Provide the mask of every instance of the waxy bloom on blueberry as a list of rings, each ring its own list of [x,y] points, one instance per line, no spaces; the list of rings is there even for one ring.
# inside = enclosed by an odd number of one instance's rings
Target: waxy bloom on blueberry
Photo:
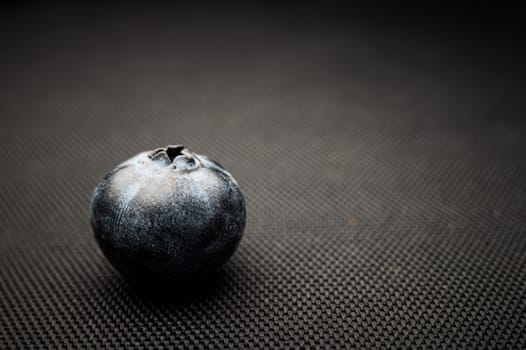
[[[105,176],[95,189],[91,204],[91,225],[101,250],[114,267],[130,280],[136,282],[160,282],[172,283],[205,276],[219,269],[233,254],[243,234],[246,214],[245,203],[236,180],[221,165],[205,156],[192,153],[184,146],[176,145],[141,153],[121,164]]]

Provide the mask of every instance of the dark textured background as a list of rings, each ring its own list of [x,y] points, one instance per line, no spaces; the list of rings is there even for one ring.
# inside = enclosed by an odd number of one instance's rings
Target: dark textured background
[[[446,8],[440,12],[361,8],[341,10],[317,7],[206,9],[102,5],[78,6],[28,3],[5,8],[0,16],[0,167],[0,348],[159,347],[326,347],[399,347],[524,348],[526,344],[526,138],[522,120],[526,111],[524,35],[500,10],[495,22],[490,8],[481,16]],[[104,173],[139,151],[178,142],[223,163],[238,180],[247,200],[248,222],[243,241],[216,284],[194,295],[160,299],[134,290],[107,264],[95,243],[89,226],[88,207],[92,190]]]

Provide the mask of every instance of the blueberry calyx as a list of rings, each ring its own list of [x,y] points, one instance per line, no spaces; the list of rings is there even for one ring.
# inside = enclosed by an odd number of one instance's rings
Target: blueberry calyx
[[[163,148],[158,148],[151,152],[148,156],[152,161],[155,161],[167,167],[169,166],[173,169],[184,171],[188,171],[193,170],[198,168],[200,163],[194,156],[185,146],[181,145],[170,145]]]

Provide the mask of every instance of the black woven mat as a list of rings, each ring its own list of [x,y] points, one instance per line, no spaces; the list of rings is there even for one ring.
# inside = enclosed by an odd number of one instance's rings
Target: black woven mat
[[[125,10],[85,7],[30,5],[3,13],[1,22],[0,87],[0,348],[149,348],[170,346],[184,348],[300,348],[395,347],[524,348],[526,344],[526,138],[522,120],[526,109],[524,57],[517,42],[505,32],[477,34],[408,23],[358,16],[333,20],[311,12],[298,19],[292,11],[276,17],[273,13],[212,12],[154,8]],[[194,295],[160,299],[134,290],[107,264],[94,241],[87,216],[91,191],[105,172],[137,152],[173,143],[182,143],[221,162],[238,180],[247,200],[248,218],[244,240],[215,285]]]

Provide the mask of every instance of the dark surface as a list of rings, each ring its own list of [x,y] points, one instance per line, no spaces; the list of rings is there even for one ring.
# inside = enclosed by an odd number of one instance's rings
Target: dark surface
[[[384,12],[377,16],[357,11],[345,16],[337,11],[269,12],[223,10],[220,14],[183,9],[82,7],[30,5],[7,9],[1,16],[0,161],[0,348],[158,347],[301,347],[318,348],[369,347],[526,348],[526,139],[522,122],[525,112],[523,35],[512,26],[479,26],[476,17],[424,17],[414,21]],[[108,170],[139,151],[179,142],[222,163],[238,180],[247,202],[247,227],[241,245],[216,282],[186,296],[144,294],[128,286],[99,252],[89,225],[89,202],[93,188]]]

